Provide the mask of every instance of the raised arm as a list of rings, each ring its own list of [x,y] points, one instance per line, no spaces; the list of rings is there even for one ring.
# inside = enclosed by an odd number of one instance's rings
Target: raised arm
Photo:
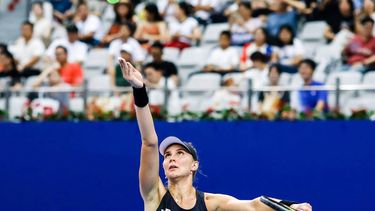
[[[159,165],[158,144],[158,140],[157,135],[155,130],[151,113],[148,104],[148,100],[146,91],[142,76],[140,72],[136,69],[128,62],[121,58],[119,58],[119,62],[122,70],[123,76],[133,87],[133,91],[136,107],[136,112],[137,120],[141,135],[142,141],[141,154],[141,158],[139,174],[140,184],[140,188],[143,199],[146,201],[152,200],[153,197],[157,195],[159,180]]]

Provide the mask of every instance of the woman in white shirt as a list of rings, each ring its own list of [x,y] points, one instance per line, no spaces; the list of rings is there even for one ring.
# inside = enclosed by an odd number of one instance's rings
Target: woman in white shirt
[[[281,66],[281,68],[283,72],[294,73],[298,72],[298,71],[297,67],[303,58],[304,51],[303,46],[301,41],[294,37],[294,34],[291,26],[289,25],[284,25],[280,27],[278,35],[278,47],[276,51],[276,57],[274,57],[273,61],[275,62],[279,62]]]
[[[44,17],[43,5],[42,2],[34,2],[32,6],[32,13],[34,14],[35,18],[32,23],[34,24],[33,31],[33,37],[41,40],[45,43],[43,44],[48,44],[50,40],[52,25],[51,21],[50,21]]]
[[[173,47],[178,48],[181,50],[185,48],[190,47],[193,43],[201,38],[201,34],[198,23],[194,18],[190,17],[193,11],[193,9],[191,5],[185,2],[179,2],[175,14],[177,21],[172,21],[169,25],[169,36],[170,34],[169,41],[164,45],[167,47]]]
[[[241,45],[241,46],[248,42],[250,42],[253,38],[253,37],[255,30],[263,25],[263,23],[260,18],[252,18],[252,13],[251,2],[240,2],[239,4],[238,13],[239,13],[230,24],[230,29],[232,33],[232,44],[237,45]]]

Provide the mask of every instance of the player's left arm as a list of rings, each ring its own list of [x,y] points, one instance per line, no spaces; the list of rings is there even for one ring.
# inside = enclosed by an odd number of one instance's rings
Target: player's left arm
[[[217,194],[213,194],[213,200],[216,206],[214,210],[223,211],[273,211],[273,209],[264,204],[260,201],[260,198],[256,198],[252,200],[240,200],[228,195]],[[306,203],[303,203],[299,204],[295,204],[291,205],[291,208],[293,208],[299,211],[312,211],[312,208],[310,204]],[[275,200],[279,202],[280,200],[276,199]]]

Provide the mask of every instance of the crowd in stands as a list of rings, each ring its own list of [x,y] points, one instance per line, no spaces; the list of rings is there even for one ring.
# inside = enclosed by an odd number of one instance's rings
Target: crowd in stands
[[[196,64],[195,74],[219,73],[222,78],[221,87],[239,87],[250,78],[254,87],[285,85],[281,75],[299,75],[302,80],[301,86],[324,86],[324,80],[315,80],[314,72],[321,62],[310,53],[312,46],[308,46],[299,36],[304,25],[312,21],[322,21],[326,23],[321,32],[324,42],[319,45],[330,46],[338,56],[334,68],[326,69],[322,72],[327,73],[337,71],[356,71],[362,74],[375,70],[375,8],[373,0],[234,0],[163,0],[142,2],[125,0],[113,5],[101,0],[51,0],[33,2],[29,17],[20,25],[20,36],[11,43],[0,45],[0,78],[10,78],[10,84],[13,91],[21,90],[29,78],[33,78],[32,87],[48,86],[53,87],[82,87],[85,79],[90,80],[90,75],[85,67],[94,61],[88,60],[90,52],[104,48],[107,52],[102,59],[106,65],[98,74],[109,76],[111,88],[130,86],[122,77],[121,69],[117,63],[117,57],[122,57],[141,70],[145,77],[145,83],[150,88],[163,88],[166,84],[169,89],[175,89],[184,85],[188,79],[182,78],[177,56],[177,60],[165,60],[166,49],[175,49],[175,54],[182,55],[185,50],[192,48],[208,49],[207,58],[201,58],[200,64]],[[297,103],[294,108],[303,111],[315,110],[323,113],[329,109],[327,91],[301,91],[294,93],[275,91],[263,91],[256,94],[256,112],[275,113],[287,105],[293,106],[293,98]],[[210,100],[207,107],[214,106],[216,101],[225,101],[223,96],[230,98],[226,106],[241,106],[243,94],[231,91],[218,91],[204,100]],[[226,24],[225,29],[215,34],[208,34],[216,40],[214,45],[204,43],[202,39],[206,29],[215,24]],[[68,100],[78,95],[68,94],[51,94],[51,98],[56,99],[64,108],[69,106]],[[154,98],[150,92],[152,103],[163,104],[163,93],[156,93]],[[33,95],[27,95],[30,100],[34,99]],[[237,75],[231,79],[230,74]],[[189,106],[181,105],[184,109]]]

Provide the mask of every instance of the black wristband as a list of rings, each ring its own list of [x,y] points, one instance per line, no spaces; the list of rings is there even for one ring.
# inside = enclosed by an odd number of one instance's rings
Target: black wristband
[[[279,202],[290,207],[290,206],[294,204],[298,204],[300,203],[293,201],[283,200]]]
[[[135,105],[138,107],[145,107],[148,103],[149,101],[145,85],[144,83],[142,88],[134,88],[133,86],[133,93]]]

